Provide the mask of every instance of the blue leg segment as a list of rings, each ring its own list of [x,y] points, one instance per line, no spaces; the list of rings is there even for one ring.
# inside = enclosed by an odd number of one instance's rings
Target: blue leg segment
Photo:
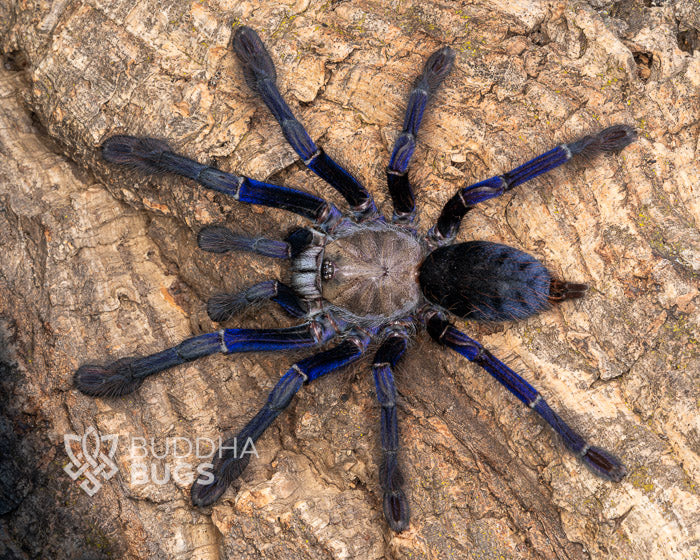
[[[407,175],[408,167],[416,145],[416,137],[423,118],[424,111],[429,99],[452,69],[455,56],[454,51],[448,47],[444,47],[431,55],[427,61],[410,94],[409,98],[402,131],[395,142],[387,170],[387,176],[388,186],[394,207],[394,222],[409,223],[413,221],[415,213],[415,203],[414,194]]]
[[[249,252],[269,257],[285,259],[291,257],[291,249],[288,243],[283,241],[273,240],[261,237],[247,237],[236,234],[224,226],[215,225],[213,226],[207,226],[201,229],[198,234],[198,246],[204,251],[216,253],[225,253],[231,251],[240,251]]]
[[[285,187],[261,182],[245,177],[240,177],[199,163],[181,155],[174,153],[166,143],[158,139],[127,136],[114,136],[107,139],[102,146],[102,155],[108,162],[131,166],[149,174],[172,173],[194,180],[206,188],[226,194],[241,202],[277,208],[296,213],[312,220],[322,228],[335,224],[340,217],[340,213],[335,206],[320,198],[308,193]]]
[[[476,204],[499,196],[515,187],[563,164],[576,155],[591,157],[601,152],[613,152],[620,151],[636,139],[636,131],[627,125],[616,125],[603,130],[597,134],[586,136],[575,142],[561,145],[506,173],[466,187],[460,190],[448,201],[443,209],[436,225],[428,232],[428,238],[439,244],[447,243],[456,236],[463,218]]]
[[[232,47],[240,59],[247,85],[260,96],[280,125],[285,138],[307,167],[327,182],[345,198],[359,217],[369,217],[376,214],[376,207],[370,194],[354,177],[326,154],[314,143],[303,126],[294,116],[289,107],[282,97],[276,85],[276,69],[262,41],[255,31],[248,27],[242,26],[237,29],[232,40]]]
[[[527,406],[533,409],[561,436],[567,448],[580,458],[587,467],[597,475],[612,481],[619,482],[627,473],[623,464],[614,456],[606,450],[588,444],[584,438],[564,422],[549,406],[536,389],[515,372],[495,357],[479,343],[458,330],[437,313],[427,319],[427,329],[432,338],[455,351],[483,368]]]
[[[330,372],[356,361],[364,354],[370,339],[362,336],[350,337],[335,347],[298,362],[291,367],[271,391],[265,404],[251,421],[247,423],[235,437],[226,440],[215,455],[212,471],[202,475],[192,484],[191,495],[193,503],[198,506],[207,506],[218,500],[232,482],[240,476],[250,461],[252,445],[288,405],[305,382],[310,382]]]
[[[383,490],[383,505],[385,517],[392,530],[400,533],[408,527],[409,519],[409,511],[408,502],[402,488],[403,484],[403,478],[398,461],[399,437],[396,407],[396,390],[393,377],[392,369],[403,355],[408,345],[408,335],[404,330],[390,335],[379,347],[373,361],[373,373],[376,390],[377,398],[381,407],[381,445],[383,454],[382,463],[380,467],[380,483]]]
[[[226,329],[190,338],[176,346],[148,356],[123,358],[105,366],[88,364],[81,366],[74,375],[74,383],[81,392],[90,396],[113,397],[131,393],[141,385],[146,377],[177,365],[192,361],[198,358],[219,352],[226,354],[233,353],[289,350],[319,345],[329,339],[333,332],[331,327],[320,321],[283,329]]]
[[[227,320],[234,315],[253,305],[266,301],[273,301],[280,305],[291,316],[299,318],[305,316],[307,312],[304,305],[289,286],[275,280],[270,280],[256,284],[241,292],[232,294],[218,294],[210,298],[207,303],[207,311],[209,316],[213,321],[222,322]]]

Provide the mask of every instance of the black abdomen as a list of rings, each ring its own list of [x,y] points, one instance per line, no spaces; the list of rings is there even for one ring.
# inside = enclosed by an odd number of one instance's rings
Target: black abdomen
[[[439,248],[430,253],[420,266],[419,276],[420,286],[426,298],[454,314],[467,319],[486,321],[501,321],[525,318],[549,307],[550,274],[544,266],[532,256],[509,246],[482,241],[472,241]]]

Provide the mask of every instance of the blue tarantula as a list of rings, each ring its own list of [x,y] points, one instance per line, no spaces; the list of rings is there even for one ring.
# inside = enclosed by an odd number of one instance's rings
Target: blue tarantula
[[[399,440],[393,370],[420,325],[436,341],[481,366],[525,404],[534,410],[562,437],[565,445],[597,475],[618,482],[626,475],[626,468],[610,453],[589,443],[558,416],[532,386],[477,342],[455,328],[448,319],[450,313],[468,320],[495,322],[526,318],[549,308],[552,304],[584,295],[587,286],[556,279],[537,259],[513,247],[485,241],[454,242],[463,217],[477,204],[496,197],[537,176],[558,167],[574,157],[621,150],[635,139],[635,130],[622,124],[559,146],[510,171],[458,190],[444,207],[435,225],[423,236],[411,227],[415,213],[414,195],[407,171],[427,102],[451,70],[456,54],[447,46],[430,55],[411,92],[401,134],[397,137],[387,170],[388,186],[395,211],[390,224],[378,213],[371,195],[356,179],[314,143],[278,92],[275,67],[259,36],[249,27],[238,27],[231,44],[240,61],[247,84],[260,96],[280,125],[285,137],[307,166],[339,192],[350,205],[351,213],[341,213],[333,204],[308,193],[224,172],[174,153],[163,140],[115,135],[104,142],[101,153],[107,161],[131,166],[148,173],[173,172],[246,203],[284,209],[311,219],[312,227],[293,230],[284,241],[238,235],[219,225],[201,229],[197,241],[202,250],[218,253],[239,250],[292,261],[290,285],[274,280],[258,283],[240,293],[213,296],[206,304],[211,320],[222,322],[251,304],[272,300],[304,324],[282,329],[224,329],[190,338],[174,347],[149,356],[120,359],[106,366],[82,365],[73,378],[78,389],[89,396],[115,397],[135,391],[149,375],[209,354],[318,348],[335,338],[338,344],[295,363],[280,379],[257,414],[235,436],[224,443],[215,458],[211,473],[202,474],[191,487],[192,503],[203,507],[216,501],[247,466],[251,454],[238,453],[250,440],[256,441],[303,385],[362,358],[372,344],[376,349],[372,367],[381,414],[381,447],[383,455],[379,474],[385,516],[391,529],[402,532],[409,524],[409,510],[399,464]]]

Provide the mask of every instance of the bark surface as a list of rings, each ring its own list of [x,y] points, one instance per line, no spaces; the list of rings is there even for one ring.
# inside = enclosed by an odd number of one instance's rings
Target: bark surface
[[[698,383],[699,374],[700,174],[700,3],[688,1],[648,2],[494,0],[478,3],[405,1],[309,2],[141,0],[11,0],[0,4],[0,323],[3,407],[0,423],[0,555],[4,558],[402,558],[691,559],[700,554]],[[172,438],[214,438],[235,432],[257,409],[279,376],[302,354],[211,356],[152,377],[136,393],[121,399],[91,399],[73,390],[71,378],[78,365],[159,351],[187,337],[216,329],[203,310],[208,296],[285,274],[278,262],[244,255],[216,256],[196,250],[196,231],[205,224],[225,222],[235,230],[280,238],[303,221],[277,210],[254,209],[170,176],[146,178],[101,162],[98,147],[105,137],[121,133],[166,137],[179,152],[237,173],[314,192],[343,205],[338,195],[302,166],[263,104],[249,91],[228,44],[234,22],[257,28],[277,65],[280,89],[313,138],[368,186],[386,216],[391,214],[384,172],[414,78],[429,54],[445,43],[458,50],[455,68],[428,109],[411,170],[423,231],[432,225],[454,189],[510,169],[558,144],[618,122],[634,125],[640,139],[620,154],[562,167],[468,213],[459,237],[507,243],[537,256],[559,277],[591,285],[587,296],[528,320],[500,325],[457,324],[529,379],[575,428],[625,461],[630,475],[619,485],[596,478],[562,447],[544,423],[482,371],[420,334],[397,371],[402,458],[412,516],[409,531],[395,535],[384,524],[378,480],[379,414],[367,361],[309,385],[257,444],[258,453],[240,480],[210,509],[191,506],[188,478],[140,485],[129,473],[139,459],[129,440],[144,437],[158,477],[194,468],[199,459],[173,456]],[[89,430],[118,435],[117,473],[90,498],[67,476],[64,436]],[[232,326],[290,325],[281,313],[267,305],[234,320]]]

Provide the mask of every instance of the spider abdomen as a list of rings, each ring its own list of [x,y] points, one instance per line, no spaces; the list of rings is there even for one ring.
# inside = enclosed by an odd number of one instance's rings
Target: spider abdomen
[[[505,245],[482,241],[472,241],[441,247],[429,254],[421,265],[419,279],[421,288],[426,298],[458,316],[468,319],[486,321],[502,321],[525,318],[549,307],[551,276],[547,269],[533,257],[517,249]]]
[[[359,317],[392,317],[410,312],[417,306],[422,297],[418,282],[418,269],[425,253],[422,243],[408,231],[378,223],[371,226],[360,227],[348,235],[334,240],[326,245],[324,255],[324,269],[326,273],[323,277],[322,290],[323,298],[330,303],[346,310]]]

